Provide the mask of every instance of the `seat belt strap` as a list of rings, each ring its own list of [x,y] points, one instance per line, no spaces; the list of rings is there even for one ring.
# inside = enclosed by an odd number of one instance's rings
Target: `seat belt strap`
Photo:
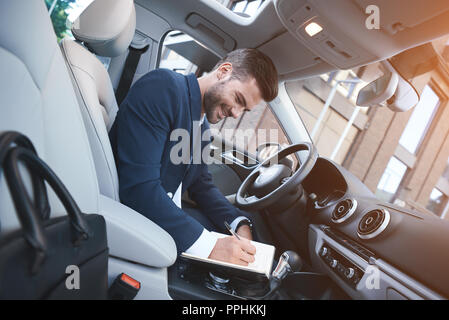
[[[116,91],[116,98],[118,106],[119,106],[125,98],[132,84],[133,79],[137,69],[141,56],[148,50],[149,46],[148,45],[141,49],[137,49],[129,46],[129,53],[127,57],[123,71],[120,79],[118,87]]]

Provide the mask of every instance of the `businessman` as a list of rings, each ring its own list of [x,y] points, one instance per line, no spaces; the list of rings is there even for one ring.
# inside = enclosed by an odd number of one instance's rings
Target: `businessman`
[[[165,69],[161,69],[150,72],[136,82],[121,105],[115,121],[110,132],[110,137],[119,175],[119,193],[122,202],[150,219],[168,232],[176,243],[178,254],[185,252],[207,258],[244,265],[254,262],[255,247],[248,241],[252,239],[252,223],[244,213],[232,205],[213,184],[206,163],[191,163],[191,154],[189,163],[175,164],[170,157],[171,149],[178,143],[169,138],[175,129],[183,129],[190,133],[203,132],[209,129],[209,123],[217,123],[227,117],[237,118],[245,111],[250,111],[263,100],[269,102],[277,96],[278,78],[276,69],[270,58],[255,49],[240,49],[230,53],[220,61],[210,73],[198,79],[193,74],[185,76]],[[198,210],[183,210],[181,206],[181,195],[186,191],[198,207]],[[224,221],[240,236],[217,239],[210,231],[225,232]],[[193,149],[200,147],[202,151],[210,142],[193,140]],[[193,128],[196,124],[201,130]]]

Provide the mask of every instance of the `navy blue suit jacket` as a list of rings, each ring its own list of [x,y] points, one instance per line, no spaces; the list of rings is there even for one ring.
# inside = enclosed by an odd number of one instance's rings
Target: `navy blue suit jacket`
[[[192,134],[193,121],[199,121],[201,114],[201,94],[198,81],[194,75],[185,76],[166,69],[160,69],[148,73],[136,82],[121,105],[115,121],[109,134],[117,166],[119,179],[119,193],[121,202],[147,217],[167,231],[174,239],[177,246],[178,254],[189,248],[201,235],[203,228],[201,224],[175,205],[167,193],[174,194],[181,182],[183,191],[187,190],[189,195],[216,225],[223,225],[224,221],[231,223],[236,217],[244,215],[228,201],[213,184],[206,164],[173,164],[170,158],[170,151],[179,141],[170,141],[170,135],[174,129],[183,128]],[[202,134],[209,126],[206,119],[201,128]],[[209,143],[203,141],[202,149]]]

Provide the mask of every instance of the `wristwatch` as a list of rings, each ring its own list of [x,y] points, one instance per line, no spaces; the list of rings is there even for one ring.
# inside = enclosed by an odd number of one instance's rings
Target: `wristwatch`
[[[237,225],[235,230],[237,231],[241,226],[245,225],[249,226],[251,233],[253,230],[253,226],[252,222],[248,219],[242,219]]]

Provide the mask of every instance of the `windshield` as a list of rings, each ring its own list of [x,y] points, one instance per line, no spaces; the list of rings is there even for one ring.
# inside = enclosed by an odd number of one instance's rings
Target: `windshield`
[[[447,102],[445,91],[448,87],[449,78],[441,74],[441,65],[411,81],[420,94],[420,101],[416,107],[406,112],[394,112],[382,105],[369,108],[358,108],[355,103],[358,93],[366,84],[383,74],[379,63],[346,71],[338,71],[304,80],[292,81],[285,84],[288,94],[319,152],[320,156],[330,159],[346,168],[373,191],[379,199],[407,208],[426,212],[444,218],[449,210],[449,168],[448,164],[449,154],[449,128],[444,108]],[[438,52],[447,59],[448,46],[444,46]],[[444,41],[448,44],[449,36]]]

